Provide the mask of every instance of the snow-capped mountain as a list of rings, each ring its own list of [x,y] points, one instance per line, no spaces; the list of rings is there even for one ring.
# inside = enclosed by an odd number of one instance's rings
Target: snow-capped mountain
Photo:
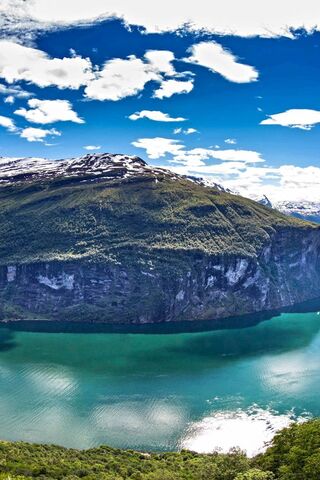
[[[320,202],[312,201],[272,201],[264,194],[251,195],[247,197],[267,207],[275,209],[286,215],[292,216],[314,222],[320,223]],[[230,193],[239,194],[238,192],[228,192]],[[247,196],[242,193],[241,194],[243,196]]]
[[[320,202],[302,201],[281,201],[273,202],[265,195],[261,196],[250,196],[250,198],[267,207],[275,209],[287,215],[292,216],[314,222],[320,223]]]
[[[179,175],[167,169],[149,165],[139,157],[119,154],[101,153],[97,154],[87,154],[83,156],[69,159],[54,160],[33,157],[23,158],[0,157],[0,185],[8,185],[21,182],[38,181],[55,178],[70,179],[79,179],[79,181],[96,181],[100,179],[121,180],[131,179],[137,177],[153,177],[156,182],[158,177],[165,177],[174,180],[185,178],[192,182],[205,187],[213,187],[220,191],[236,195],[240,193],[228,189],[208,178]],[[297,217],[320,223],[320,203],[307,201],[297,202],[289,201],[273,202],[265,195],[250,195],[251,199],[265,206],[276,209],[287,215],[291,215]]]
[[[198,177],[179,175],[167,169],[149,165],[139,157],[119,154],[101,153],[97,154],[87,154],[83,156],[74,158],[58,160],[53,160],[33,157],[23,158],[0,157],[0,184],[9,185],[14,183],[43,180],[55,178],[74,179],[78,178],[82,181],[91,181],[101,179],[127,179],[135,177],[147,176],[156,178],[160,176],[169,178],[173,180],[180,178],[185,178],[194,183],[207,187],[212,187],[224,192],[233,193],[233,192],[208,179]]]
[[[93,179],[103,178],[118,179],[126,179],[130,177],[148,175],[154,176],[165,175],[175,179],[178,175],[165,169],[149,166],[145,161],[138,157],[116,154],[102,153],[104,154],[87,154],[81,157],[59,160],[53,160],[41,158],[0,158],[0,184],[6,184],[63,177],[64,178],[72,178],[83,177]]]
[[[271,208],[273,207],[273,205],[269,198],[264,194],[261,196],[250,196],[249,198],[255,201],[260,204],[268,207]]]
[[[222,186],[222,185],[215,182],[211,179],[207,177],[199,177],[188,175],[186,178],[202,186],[215,188],[222,192],[224,192],[232,194],[237,195],[237,193],[229,189]]]
[[[290,215],[319,223],[320,223],[320,202],[302,201],[283,201],[279,202],[275,202],[273,205],[274,208],[288,215]]]

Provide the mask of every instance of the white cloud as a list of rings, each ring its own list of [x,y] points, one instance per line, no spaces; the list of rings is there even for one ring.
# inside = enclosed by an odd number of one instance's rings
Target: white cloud
[[[243,162],[244,164],[255,163],[259,163],[264,162],[259,152],[248,150],[233,149],[219,150],[203,148],[195,148],[188,150],[181,150],[177,152],[174,156],[174,162],[183,162],[188,165],[189,164],[195,162],[200,165],[199,162],[203,162],[203,160],[214,159],[231,162]]]
[[[13,104],[15,101],[15,97],[13,95],[9,95],[9,96],[4,98],[4,103],[11,104]]]
[[[228,138],[223,141],[227,144],[234,145],[237,143],[237,140],[233,138]]]
[[[188,135],[196,133],[198,133],[198,130],[190,127],[190,128],[185,129],[179,128],[174,129],[173,132],[175,134],[181,134]]]
[[[258,166],[240,161],[235,162],[223,161],[217,164],[208,164],[190,159],[189,161],[182,164],[173,163],[166,167],[177,173],[188,175],[197,175],[203,177],[207,177],[224,186],[246,197],[257,198],[266,195],[273,202],[284,201],[311,201],[320,202],[320,168],[315,166],[302,167],[298,167],[294,165],[283,165],[279,167],[273,167],[265,165]]]
[[[320,201],[320,168],[315,166],[300,167],[293,165],[281,165],[278,170],[280,188],[276,191],[270,192],[270,196],[288,200],[309,200]]]
[[[320,167],[315,166],[301,167],[293,165],[283,165],[279,167],[274,167],[266,164],[260,153],[252,150],[200,148],[187,149],[182,141],[165,138],[142,138],[132,144],[138,148],[145,149],[150,159],[166,158],[166,164],[162,166],[180,174],[207,177],[213,181],[245,196],[254,198],[261,197],[265,194],[274,202],[283,200],[294,201],[315,201],[320,202]]]
[[[220,163],[211,164],[204,162],[209,158],[204,158],[204,155],[194,149],[192,154],[190,150],[185,159],[179,154],[182,161],[174,161],[166,167],[177,173],[188,175],[197,175],[203,177],[207,177],[224,186],[244,196],[254,198],[261,197],[265,194],[273,202],[284,201],[311,201],[320,202],[320,168],[316,166],[300,167],[293,165],[283,165],[279,167],[273,167],[265,164],[257,165],[258,162],[251,163],[242,161],[242,154],[239,155],[239,160],[232,161],[222,159]],[[254,160],[255,156],[261,157],[257,152],[248,155]],[[234,160],[237,157],[232,154]],[[262,160],[260,157],[260,164]]]
[[[175,57],[174,56],[173,52],[169,51],[153,50],[148,50],[145,55],[145,59],[149,62],[152,67],[154,71],[162,73],[171,76],[175,76],[176,72],[172,64]]]
[[[180,122],[188,120],[182,117],[172,117],[167,113],[166,113],[159,111],[141,110],[143,111],[137,112],[136,112],[128,117],[130,120],[137,121],[135,120],[146,118],[150,120],[161,122]]]
[[[186,135],[195,134],[193,133],[198,133],[198,130],[194,128],[189,128],[185,130],[182,132]]]
[[[35,0],[26,2],[19,0],[2,0],[0,6],[0,15],[8,19],[8,29],[12,28],[16,32],[19,28],[26,31],[29,23],[29,29],[47,28],[54,26],[92,22],[106,18],[120,18],[130,25],[137,25],[143,27],[150,33],[157,33],[185,28],[194,31],[205,30],[209,32],[221,35],[236,35],[246,37],[256,36],[273,37],[283,36],[292,37],[292,29],[304,28],[309,32],[320,29],[320,4],[315,0],[306,0],[302,2],[298,0],[272,0],[261,2],[254,0],[243,0],[236,2],[232,0],[225,0],[221,2],[210,2],[206,0],[200,0],[193,2],[163,0],[159,2],[152,2],[145,0],[94,0],[88,2],[76,0]],[[31,19],[33,23],[27,21]]]
[[[288,127],[293,128],[297,128],[305,130],[310,130],[315,124],[320,123],[320,111],[309,109],[291,109],[284,112],[276,114],[271,115],[266,119],[260,122],[261,125],[279,125]]]
[[[53,128],[51,129],[45,129],[29,127],[28,128],[24,128],[20,133],[20,137],[25,139],[30,142],[43,142],[46,137],[49,136],[60,136],[61,134],[62,133]]]
[[[8,117],[0,115],[0,126],[6,128],[8,131],[15,132],[17,129],[12,119]]]
[[[181,81],[172,79],[162,81],[160,86],[154,93],[154,97],[159,99],[168,98],[176,94],[183,94],[190,93],[193,88],[193,80]]]
[[[171,139],[160,137],[156,137],[154,138],[141,138],[136,141],[132,142],[132,145],[138,148],[145,149],[147,154],[150,159],[157,159],[163,157],[168,153],[176,156],[183,147],[178,140]]]
[[[25,108],[21,108],[15,111],[14,113],[23,117],[30,122],[41,124],[48,124],[60,121],[70,121],[76,123],[84,123],[84,121],[78,116],[76,112],[72,110],[72,106],[70,102],[66,100],[45,100],[31,99],[28,101],[29,111]]]
[[[98,145],[86,145],[88,146],[84,146],[83,148],[89,151],[98,150],[102,149],[101,148],[101,146],[100,145],[96,146]]]
[[[0,77],[4,79],[9,83],[22,80],[31,83],[35,84],[40,87],[55,86],[59,88],[64,88],[77,89],[82,85],[87,84],[89,80],[93,78],[92,67],[90,60],[77,56],[61,58],[50,58],[47,54],[40,50],[24,46],[8,40],[0,40]]]
[[[24,90],[19,86],[7,86],[3,84],[0,84],[0,94],[8,96],[7,98],[11,98],[10,97],[23,99],[24,98],[30,98],[33,94]],[[9,103],[11,102],[6,102]]]
[[[199,65],[207,68],[213,72],[218,73],[231,82],[240,83],[246,83],[256,81],[258,77],[258,73],[254,67],[245,64],[239,63],[237,58],[229,51],[225,49],[219,44],[213,41],[208,42],[203,42],[193,45],[189,50],[191,56],[185,59],[185,61]]]
[[[70,57],[58,58],[52,58],[43,51],[16,43],[8,40],[0,40],[0,77],[10,84],[20,81],[32,83],[40,87],[54,86],[60,89],[78,89],[83,85],[85,98],[93,100],[106,100],[117,101],[129,96],[136,95],[142,91],[147,83],[154,81],[160,84],[154,95],[158,98],[170,97],[175,93],[189,93],[193,87],[193,82],[189,80],[183,82],[176,79],[190,76],[190,72],[176,72],[173,66],[174,54],[166,50],[148,50],[142,59],[132,55],[126,58],[116,58],[109,60],[99,69],[92,66],[90,59],[81,57],[72,52]],[[0,85],[0,94],[12,95],[21,98],[26,98],[32,95],[15,86]]]
[[[176,93],[189,93],[193,87],[193,82],[190,80],[184,81],[176,80],[175,78],[185,77],[190,72],[184,72],[180,73],[176,72],[172,64],[175,55],[170,51],[152,50],[146,52],[143,58],[138,58],[132,55],[125,59],[117,58],[112,59],[106,62],[101,70],[95,73],[95,79],[88,82],[85,91],[86,97],[90,99],[103,100],[110,100],[117,101],[126,97],[136,95],[144,89],[146,84],[152,81],[160,83],[160,87],[154,92],[154,97],[159,98],[170,97]]]
[[[315,201],[320,202],[320,168],[315,166],[302,167],[298,167],[294,165],[283,165],[279,167],[266,166],[263,168],[248,166],[243,169],[237,169],[231,174],[225,170],[218,179],[230,188],[239,191],[242,195],[254,198],[261,197],[265,194],[273,202],[281,201],[285,200],[290,201]]]
[[[186,166],[204,165],[204,160],[215,159],[230,162],[242,162],[243,164],[258,163],[264,162],[259,152],[248,150],[233,149],[219,150],[203,148],[186,149],[184,144],[179,140],[160,137],[153,138],[142,138],[132,143],[135,147],[145,149],[148,156],[152,159],[158,159],[163,157],[167,154],[172,154],[172,162],[184,164]]]
[[[87,98],[99,100],[111,100],[116,101],[126,97],[135,95],[142,91],[147,83],[153,80],[160,81],[161,77],[159,73],[155,72],[151,65],[134,56],[131,56],[126,59],[116,58],[106,62],[102,70],[98,73],[97,78],[89,83],[85,90],[85,94]]]

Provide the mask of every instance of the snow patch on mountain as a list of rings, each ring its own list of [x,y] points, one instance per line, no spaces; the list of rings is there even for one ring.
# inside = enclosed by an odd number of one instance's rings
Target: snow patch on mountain
[[[273,207],[278,210],[287,215],[291,215],[300,218],[306,219],[311,221],[320,222],[320,202],[302,201],[296,201],[298,202],[290,201],[283,201],[274,203]]]
[[[178,175],[160,168],[150,166],[139,157],[105,153],[103,154],[88,154],[81,157],[68,159],[54,160],[33,157],[29,158],[0,158],[0,183],[5,184],[9,184],[31,180],[38,180],[62,177],[67,178],[87,177],[96,178],[120,178],[125,179],[134,176],[150,174],[154,176],[163,175],[169,176],[174,180]]]
[[[157,177],[165,177],[174,181],[183,178],[206,187],[213,187],[223,192],[234,193],[213,181],[204,178],[180,175],[173,172],[167,169],[149,165],[139,157],[118,154],[102,153],[94,153],[75,158],[55,160],[34,157],[20,158],[0,157],[0,184],[8,185],[21,182],[38,181],[57,178],[80,179],[80,181],[92,181],[100,179],[129,179],[135,177],[152,176],[157,182]]]
[[[278,201],[272,202],[265,194],[261,195],[251,195],[250,198],[255,201],[270,208],[273,208],[277,210],[286,215],[292,216],[303,219],[320,223],[320,202],[313,201]]]

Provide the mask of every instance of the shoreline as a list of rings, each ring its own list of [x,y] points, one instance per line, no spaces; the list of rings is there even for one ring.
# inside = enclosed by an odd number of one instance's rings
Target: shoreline
[[[32,319],[28,320],[18,319],[0,320],[0,328],[6,328],[13,331],[21,331],[39,333],[108,333],[152,334],[158,334],[199,333],[209,331],[248,328],[286,313],[306,313],[313,312],[320,309],[320,297],[310,300],[275,310],[265,311],[243,315],[228,317],[216,320],[190,321],[177,321],[153,323],[135,324],[120,323],[86,322],[57,320],[37,319]]]

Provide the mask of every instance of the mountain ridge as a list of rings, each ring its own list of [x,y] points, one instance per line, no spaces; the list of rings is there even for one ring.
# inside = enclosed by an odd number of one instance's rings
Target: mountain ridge
[[[6,179],[0,186],[0,296],[3,308],[2,319],[36,318],[127,323],[213,319],[279,308],[320,296],[320,229],[315,225],[287,216],[250,200],[229,193],[216,186],[204,186],[201,181],[190,179],[156,167],[150,167],[140,158],[107,154],[97,154],[69,160],[53,161],[31,161],[35,169],[28,167],[30,161],[0,162],[0,179]]]

